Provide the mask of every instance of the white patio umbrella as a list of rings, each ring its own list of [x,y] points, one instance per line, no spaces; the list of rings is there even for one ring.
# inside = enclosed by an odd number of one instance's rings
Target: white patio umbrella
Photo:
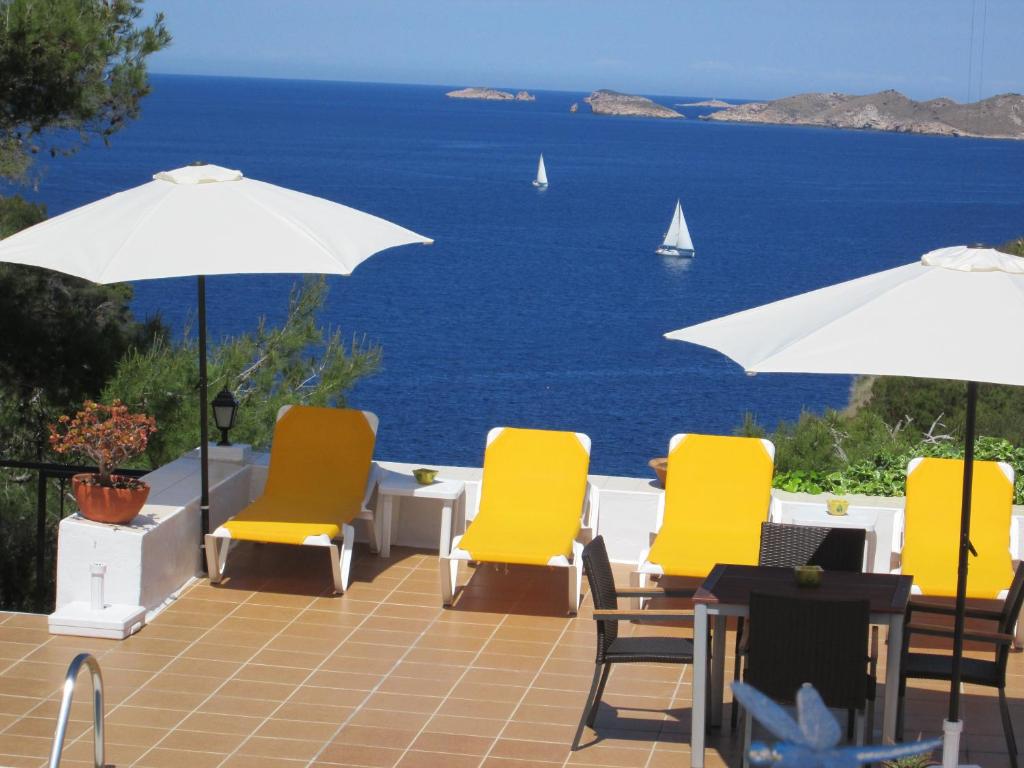
[[[1016,329],[1024,327],[1024,259],[984,247],[955,246],[928,252],[920,261],[800,295],[668,333],[667,338],[702,345],[722,352],[750,372],[793,372],[906,376],[963,380],[967,382],[965,452],[952,679],[943,766],[956,766],[959,752],[959,698],[968,558],[976,408],[978,382],[1024,385],[1024,341]]]
[[[201,518],[200,547],[209,527],[207,360],[205,304],[205,276],[219,274],[272,273],[350,274],[360,263],[381,250],[412,243],[429,244],[434,241],[385,220],[331,201],[245,177],[240,171],[200,164],[155,174],[152,181],[86,205],[40,223],[0,241],[0,261],[41,267],[104,283],[197,275],[201,457]]]

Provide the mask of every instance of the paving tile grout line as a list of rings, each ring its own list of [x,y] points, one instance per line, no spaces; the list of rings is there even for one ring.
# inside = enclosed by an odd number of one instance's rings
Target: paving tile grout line
[[[676,684],[670,699],[669,706],[670,710],[679,697],[680,691],[683,686],[687,670],[692,666],[689,664],[682,664]],[[656,752],[657,745],[661,742],[661,738],[665,725],[669,720],[668,713],[664,713],[663,718],[662,725],[658,732],[657,738],[653,739],[651,744],[649,756],[645,764],[645,768],[649,768]]]
[[[394,662],[389,670],[382,678],[367,694],[364,698],[343,721],[334,732],[328,740],[307,763],[307,768],[312,767],[330,745],[331,745],[341,732],[355,716],[365,708],[365,704],[387,679],[389,679],[394,670],[402,663],[411,652],[417,644],[426,634],[441,618],[444,614],[444,608],[432,619],[428,623],[427,627],[422,630],[415,641],[409,644],[402,655]],[[400,760],[419,736],[423,729],[422,727],[408,747],[406,747],[399,759]],[[489,637],[493,637],[493,635],[505,620],[507,615],[497,624]],[[441,703],[435,711],[439,710],[448,697],[447,693]],[[386,603],[386,599],[378,604],[378,608]],[[389,595],[394,593],[401,585],[401,582]],[[421,566],[417,566],[412,572],[413,574]],[[478,650],[476,658],[482,650],[483,646],[481,646],[481,651]],[[465,670],[459,679],[460,681],[465,674]],[[452,690],[456,687],[453,685]]]
[[[494,627],[471,661],[465,665],[462,672],[452,685],[448,691],[423,725],[417,732],[413,739],[402,752],[395,764],[397,766],[424,732],[432,719],[436,716],[451,697],[451,692],[463,681],[475,662],[481,655],[484,649],[494,638],[500,628],[504,625],[508,618],[506,613]],[[435,621],[439,619],[442,614]]]
[[[317,666],[312,669],[302,681],[296,684],[291,694],[278,704],[272,712],[262,720],[259,726],[244,738],[217,766],[222,766],[242,749],[264,725],[272,719],[274,714],[290,701],[309,679],[322,669],[323,665],[339,651],[342,645],[350,639],[354,633],[364,625],[368,619],[374,615],[391,595],[415,572],[417,568],[411,568],[406,575],[401,578],[382,601],[378,601],[375,607],[365,615],[355,626],[351,627],[344,637],[323,659]],[[308,605],[295,618],[297,619],[311,609]],[[380,682],[364,697],[364,701],[379,687]],[[319,755],[325,747],[321,747],[317,754]],[[350,720],[351,715],[344,722]],[[296,761],[297,766],[300,761]]]
[[[173,726],[169,730],[157,743],[153,745],[131,763],[135,766],[154,750],[171,735],[176,732],[179,728],[190,716],[199,712],[202,706],[212,699],[218,693],[231,681],[235,679],[239,671],[244,668],[278,638],[302,616],[311,609],[311,605],[318,599],[326,595],[328,591],[326,588],[318,594],[311,597],[305,607],[299,610],[296,615],[275,633],[247,659],[215,689],[211,692],[195,707]],[[261,593],[258,587],[253,593],[206,632],[203,636],[210,632],[239,608],[246,604],[257,595]],[[346,640],[352,632],[359,628],[374,611],[370,611],[346,636]],[[219,765],[235,754],[241,746],[241,743],[233,752],[229,753]],[[186,651],[202,639],[201,637],[186,647]],[[242,744],[248,741],[254,734],[250,734],[243,740]],[[407,575],[399,581],[400,585],[409,576]],[[296,686],[297,691],[301,684]]]
[[[245,599],[238,603],[215,623],[205,630],[185,647],[166,664],[152,674],[137,690],[141,690],[166,670],[175,662],[182,658],[186,652],[197,644],[256,596],[259,594],[259,589],[254,589]],[[199,709],[196,707],[189,711],[174,725],[153,745],[131,762],[132,765],[136,764],[156,748],[186,720]],[[132,697],[130,696],[105,712],[105,719],[122,707]],[[237,674],[237,670],[229,677],[198,706],[200,706]],[[183,598],[197,586],[203,583],[201,578],[194,584],[179,599]],[[73,744],[88,735],[88,730],[67,745]],[[107,652],[118,649],[114,645]],[[263,649],[262,647],[256,651],[257,655]]]

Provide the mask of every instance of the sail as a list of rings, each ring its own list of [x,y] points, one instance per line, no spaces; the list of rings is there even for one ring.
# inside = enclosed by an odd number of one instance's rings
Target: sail
[[[536,183],[540,185],[547,185],[548,181],[543,156],[541,153],[539,161],[536,179]]]
[[[693,244],[682,211],[681,204],[678,200],[670,226],[666,234],[663,245],[668,247],[677,248],[683,250],[693,250]]]
[[[682,209],[680,204],[677,200],[677,208],[676,213],[679,224],[679,228],[676,246],[682,250],[686,250],[693,251],[694,247]]]

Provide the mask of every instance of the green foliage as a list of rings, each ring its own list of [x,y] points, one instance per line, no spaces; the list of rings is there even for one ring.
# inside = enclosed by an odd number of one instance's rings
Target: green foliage
[[[8,197],[0,197],[0,239],[6,238],[19,231],[47,219],[46,205],[39,203],[32,203],[27,201],[19,195]]]
[[[905,494],[905,476],[908,463],[915,457],[963,458],[963,446],[958,443],[939,443],[917,442],[900,451],[884,452],[831,471],[798,469],[780,470],[775,474],[774,487],[793,492],[849,494],[860,494],[880,496],[900,496]],[[1013,503],[1024,504],[1024,448],[1019,448],[1000,438],[982,437],[975,442],[975,456],[977,460],[1004,461],[1013,467],[1016,479]]]
[[[138,117],[140,100],[149,92],[145,58],[171,43],[161,13],[147,26],[137,25],[143,9],[141,0],[0,0],[0,117],[0,176],[16,179],[23,176],[31,163],[31,156],[45,147],[51,154],[70,153],[93,137],[99,137],[105,142],[129,120]]]
[[[280,328],[268,328],[264,319],[254,332],[228,338],[210,349],[208,371],[210,397],[226,385],[240,402],[237,422],[230,439],[266,448],[270,442],[277,411],[282,405],[299,403],[318,406],[345,405],[345,393],[359,379],[377,370],[381,357],[379,348],[355,343],[346,348],[338,331],[319,326],[316,315],[322,307],[328,291],[324,277],[308,278],[292,292],[287,320]],[[124,358],[103,393],[103,401],[119,399],[135,409],[154,416],[161,430],[152,436],[144,464],[153,468],[172,460],[199,444],[199,419],[196,389],[198,382],[198,352],[195,338],[188,330],[181,343],[173,344],[161,338],[148,349],[133,352]]]
[[[920,432],[929,432],[935,423],[935,434],[947,434],[954,439],[962,436],[965,422],[966,388],[964,382],[897,377],[880,377],[871,381],[869,399],[862,409],[876,414],[886,423],[905,422]],[[1024,444],[1024,387],[983,384],[978,386],[977,433],[1004,438],[1014,443]]]
[[[834,410],[828,410],[821,416],[805,410],[795,422],[781,422],[770,436],[748,413],[743,426],[736,433],[748,436],[769,437],[776,447],[776,469],[780,472],[805,472],[828,473],[886,452],[900,451],[914,440],[898,425],[892,429],[874,413],[862,412],[850,416]]]

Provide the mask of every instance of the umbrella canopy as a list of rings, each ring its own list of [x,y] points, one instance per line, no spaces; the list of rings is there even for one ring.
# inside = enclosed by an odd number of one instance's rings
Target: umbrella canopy
[[[245,177],[241,172],[212,165],[190,166],[156,174],[152,181],[67,212],[15,234],[0,242],[0,261],[36,266],[71,274],[100,284],[182,276],[255,273],[350,274],[361,262],[381,250],[413,243],[430,244],[432,240],[385,220],[331,201]]]
[[[952,246],[925,253],[920,261],[667,333],[669,339],[685,341],[718,350],[751,372],[791,372],[888,375],[967,380],[965,454],[952,677],[944,765],[956,765],[959,740],[958,709],[968,560],[977,381],[1024,386],[1024,344],[1014,331],[1024,323],[1024,259],[985,247]]]
[[[328,200],[243,177],[242,172],[213,165],[195,165],[155,174],[152,181],[49,219],[0,241],[0,261],[46,268],[102,283],[197,275],[201,478],[201,514],[200,547],[209,527],[207,362],[205,304],[205,275],[223,274],[282,273],[350,274],[360,263],[381,250],[413,243],[429,244],[434,241],[385,220]],[[200,568],[207,561],[200,550]]]
[[[1024,385],[1024,344],[1017,336],[1005,334],[1006,329],[1024,327],[1024,259],[986,248],[958,246],[928,252],[919,261],[678,330],[665,334],[668,339],[686,341],[718,350],[750,372],[791,372],[907,376]]]

